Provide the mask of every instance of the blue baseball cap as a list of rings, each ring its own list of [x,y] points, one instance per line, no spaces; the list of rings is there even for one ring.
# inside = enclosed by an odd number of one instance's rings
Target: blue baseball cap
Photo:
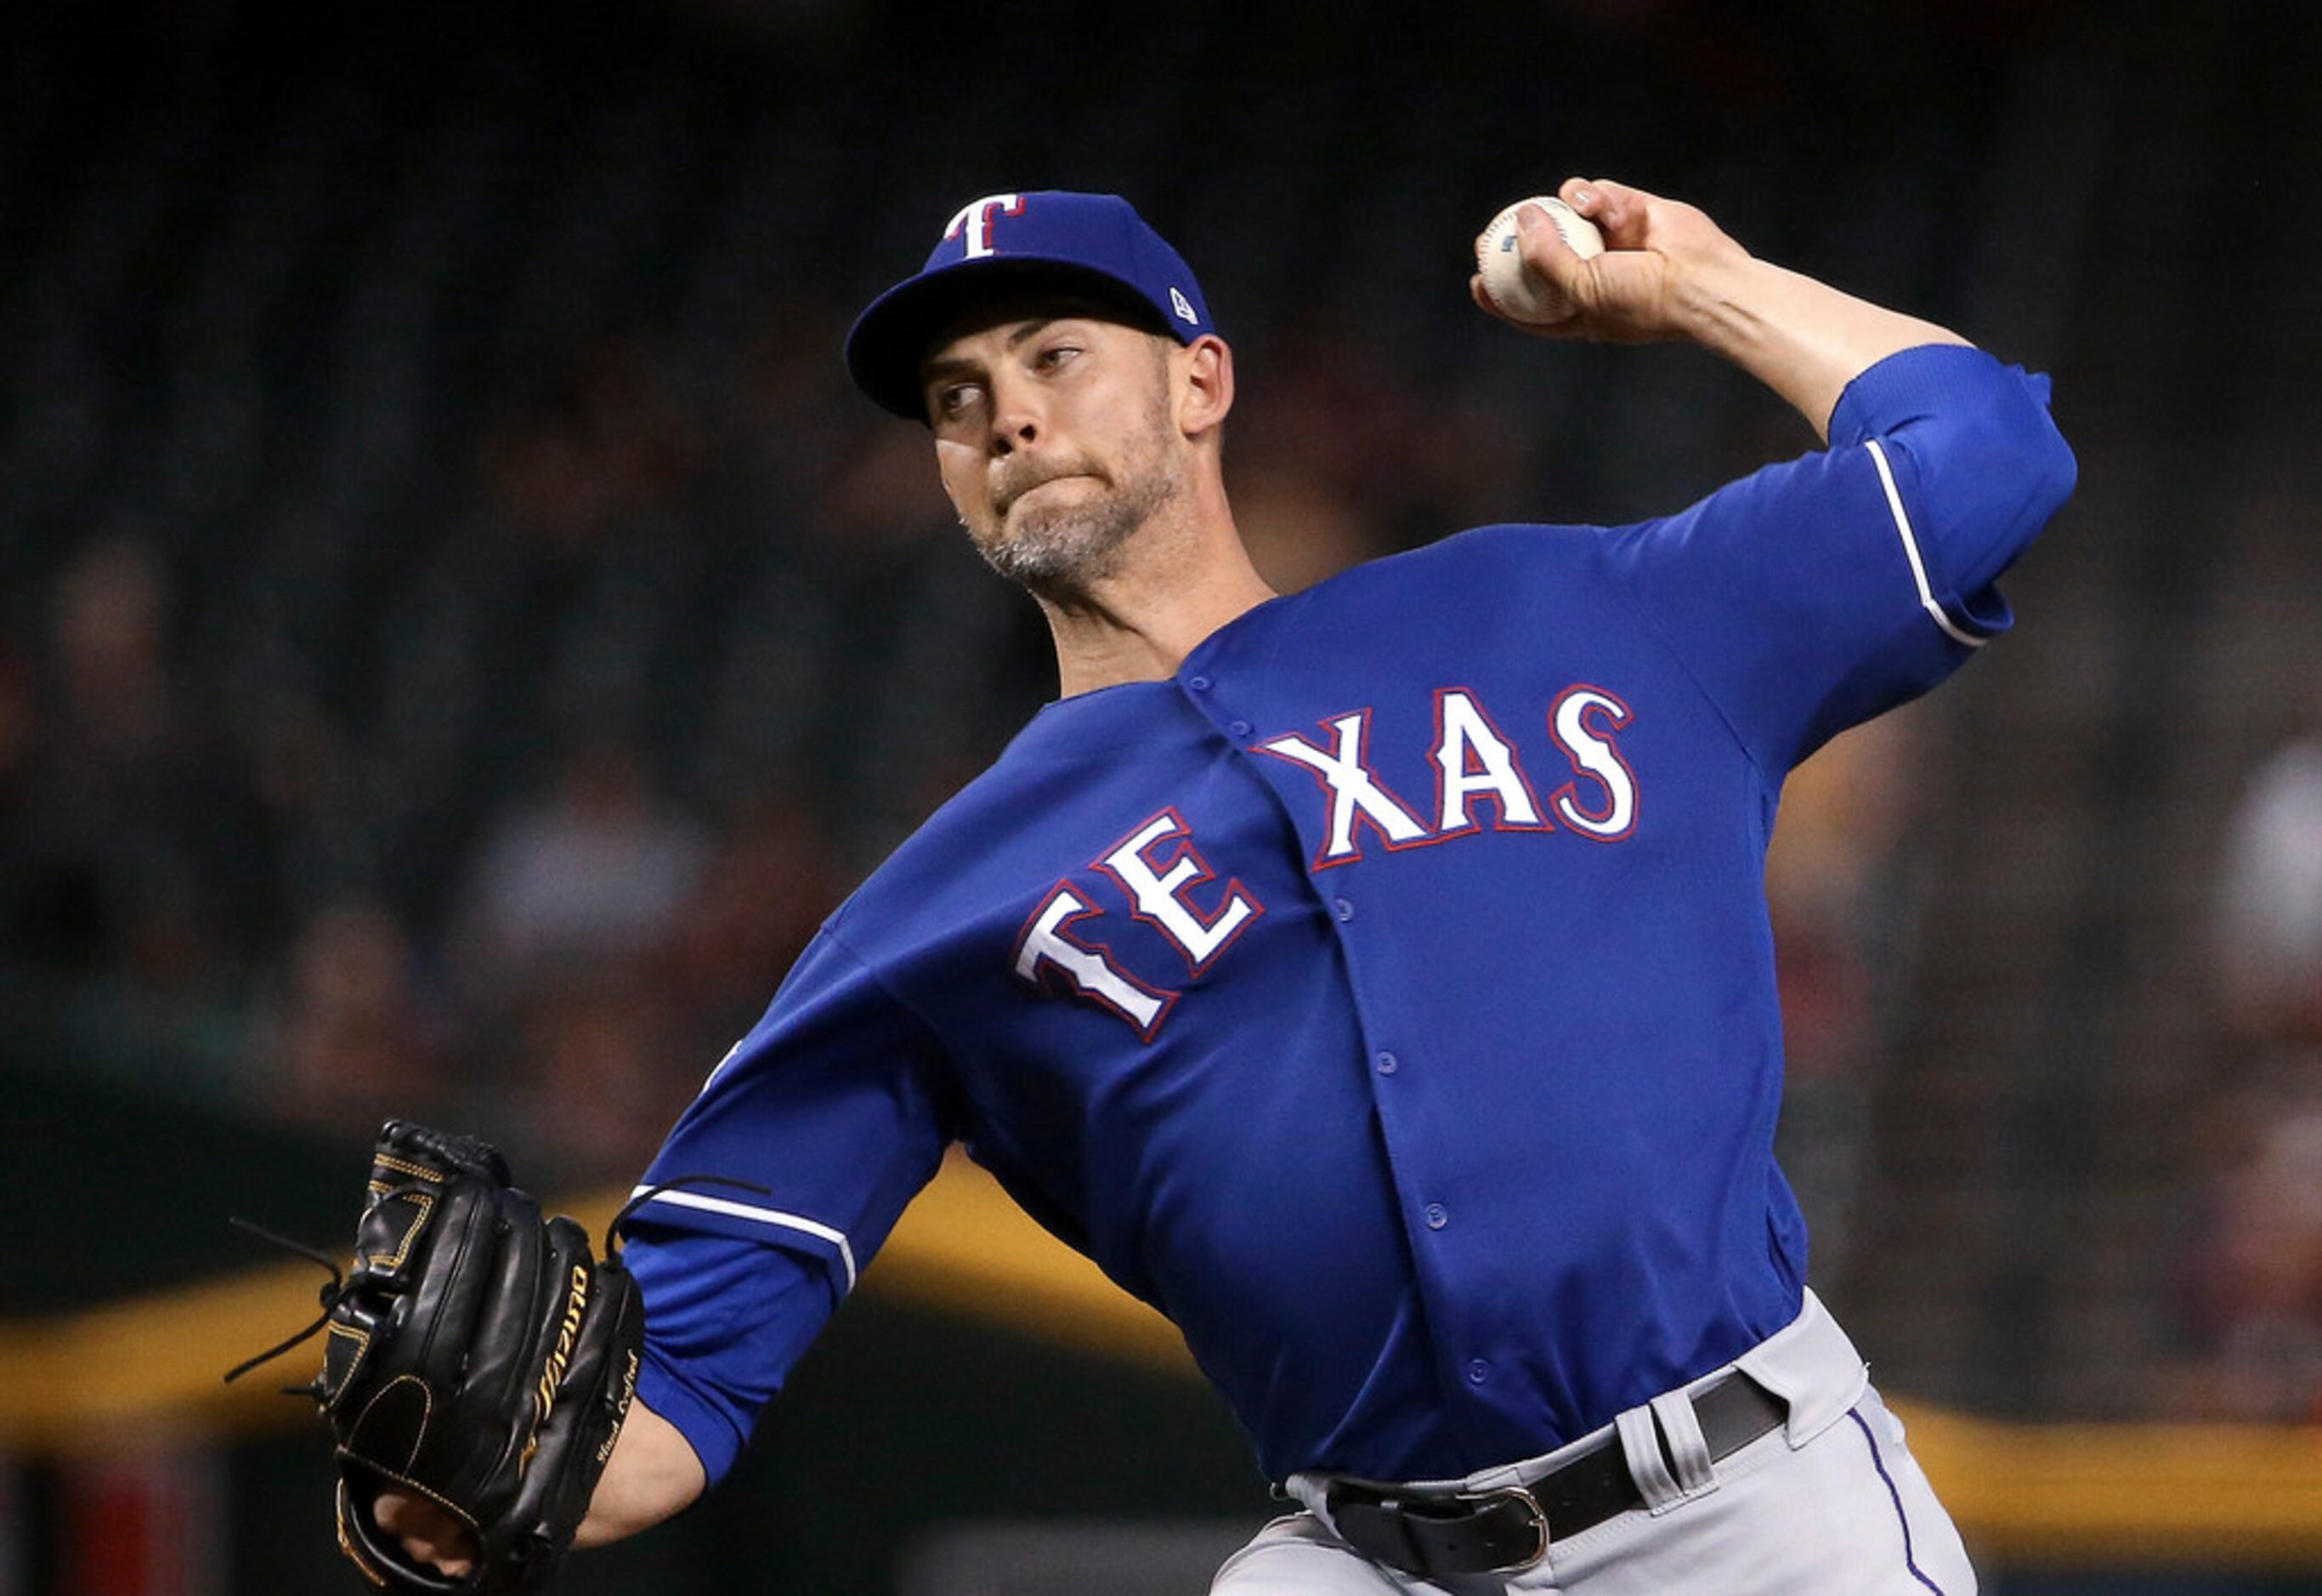
[[[1119,196],[1057,191],[991,195],[963,206],[953,217],[919,272],[881,295],[858,316],[846,341],[846,360],[855,382],[875,402],[896,415],[927,422],[919,369],[934,337],[978,299],[1024,289],[1063,288],[1118,306],[1141,324],[1154,324],[1185,344],[1214,330],[1199,285],[1183,258]]]

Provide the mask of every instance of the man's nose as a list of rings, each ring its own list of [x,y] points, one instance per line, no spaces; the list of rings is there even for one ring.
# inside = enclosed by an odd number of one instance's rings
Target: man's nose
[[[1037,442],[1043,421],[1028,384],[995,379],[992,398],[992,448],[995,453],[1003,455]]]

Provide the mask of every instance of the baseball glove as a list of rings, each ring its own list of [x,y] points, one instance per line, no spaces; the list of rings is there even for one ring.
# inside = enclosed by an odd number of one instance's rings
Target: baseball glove
[[[375,1588],[434,1595],[535,1591],[548,1581],[570,1546],[634,1399],[644,1330],[640,1295],[617,1254],[599,1262],[580,1226],[565,1217],[544,1218],[535,1199],[514,1185],[500,1153],[477,1139],[390,1119],[379,1134],[351,1274],[324,1289],[324,1370],[310,1388],[336,1438],[338,1544]],[[411,1559],[373,1519],[374,1500],[389,1490],[426,1499],[453,1515],[474,1541],[472,1573],[455,1578]]]

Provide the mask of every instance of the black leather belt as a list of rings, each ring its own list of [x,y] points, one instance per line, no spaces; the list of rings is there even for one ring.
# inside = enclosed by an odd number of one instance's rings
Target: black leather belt
[[[1472,1491],[1416,1491],[1406,1486],[1342,1477],[1331,1479],[1324,1497],[1331,1522],[1341,1538],[1375,1561],[1421,1577],[1516,1571],[1538,1563],[1554,1537],[1568,1538],[1645,1503],[1616,1438],[1525,1485]],[[1783,1423],[1787,1405],[1746,1375],[1736,1371],[1692,1399],[1710,1459],[1721,1461]]]

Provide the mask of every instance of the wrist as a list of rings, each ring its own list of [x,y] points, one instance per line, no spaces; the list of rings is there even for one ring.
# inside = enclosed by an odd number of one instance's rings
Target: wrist
[[[673,1517],[702,1495],[707,1487],[707,1473],[681,1430],[641,1403],[635,1401],[574,1540],[582,1549],[618,1540]]]

